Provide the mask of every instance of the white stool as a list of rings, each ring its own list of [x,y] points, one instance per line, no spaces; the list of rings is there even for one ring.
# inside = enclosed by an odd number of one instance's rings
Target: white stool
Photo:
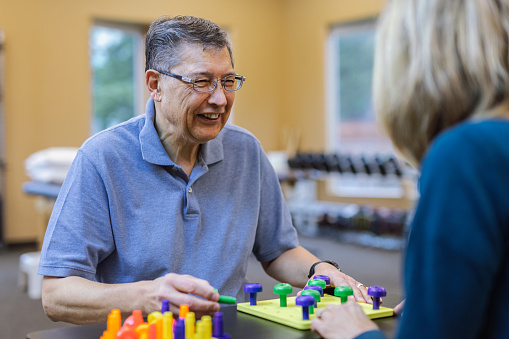
[[[22,288],[27,290],[29,298],[34,299],[40,299],[42,292],[42,284],[43,276],[37,274],[38,267],[40,258],[40,252],[29,252],[21,255],[19,261],[18,285]]]

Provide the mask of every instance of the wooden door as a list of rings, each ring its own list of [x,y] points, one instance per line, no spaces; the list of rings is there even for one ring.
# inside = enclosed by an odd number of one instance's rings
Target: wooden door
[[[5,188],[5,121],[4,98],[4,47],[5,47],[3,31],[0,28],[0,250],[4,245],[4,210]]]

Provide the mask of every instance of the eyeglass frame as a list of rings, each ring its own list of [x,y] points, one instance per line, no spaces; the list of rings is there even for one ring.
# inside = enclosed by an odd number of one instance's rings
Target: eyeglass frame
[[[224,90],[229,92],[233,92],[238,90],[242,87],[243,83],[246,79],[245,77],[237,74],[228,75],[223,78],[219,78],[215,76],[209,76],[215,78],[217,78],[212,89],[205,91],[200,91],[195,88],[195,82],[198,76],[193,78],[187,77],[180,75],[158,70],[154,70],[159,73],[175,78],[189,84],[193,84],[193,90],[199,93],[209,93],[213,92],[216,88],[220,79],[221,81],[221,85]],[[238,80],[240,80],[240,85],[237,89],[231,90],[225,88],[224,83],[225,79],[232,76]]]

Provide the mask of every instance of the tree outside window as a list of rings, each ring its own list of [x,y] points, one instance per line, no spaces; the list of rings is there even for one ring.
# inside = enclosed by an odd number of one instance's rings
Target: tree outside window
[[[142,35],[137,31],[98,25],[92,27],[90,43],[91,54],[90,61],[92,72],[92,108],[93,106],[91,129],[92,134],[129,119],[135,115],[143,113],[138,103],[142,100],[143,93],[140,89],[142,85],[138,72],[143,71],[143,62],[139,60],[142,39]]]

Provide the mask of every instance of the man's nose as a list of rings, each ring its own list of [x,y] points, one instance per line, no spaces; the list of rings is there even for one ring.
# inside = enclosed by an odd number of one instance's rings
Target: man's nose
[[[219,106],[226,106],[227,102],[226,94],[221,82],[218,82],[216,88],[212,91],[208,101],[211,105],[212,104]]]

